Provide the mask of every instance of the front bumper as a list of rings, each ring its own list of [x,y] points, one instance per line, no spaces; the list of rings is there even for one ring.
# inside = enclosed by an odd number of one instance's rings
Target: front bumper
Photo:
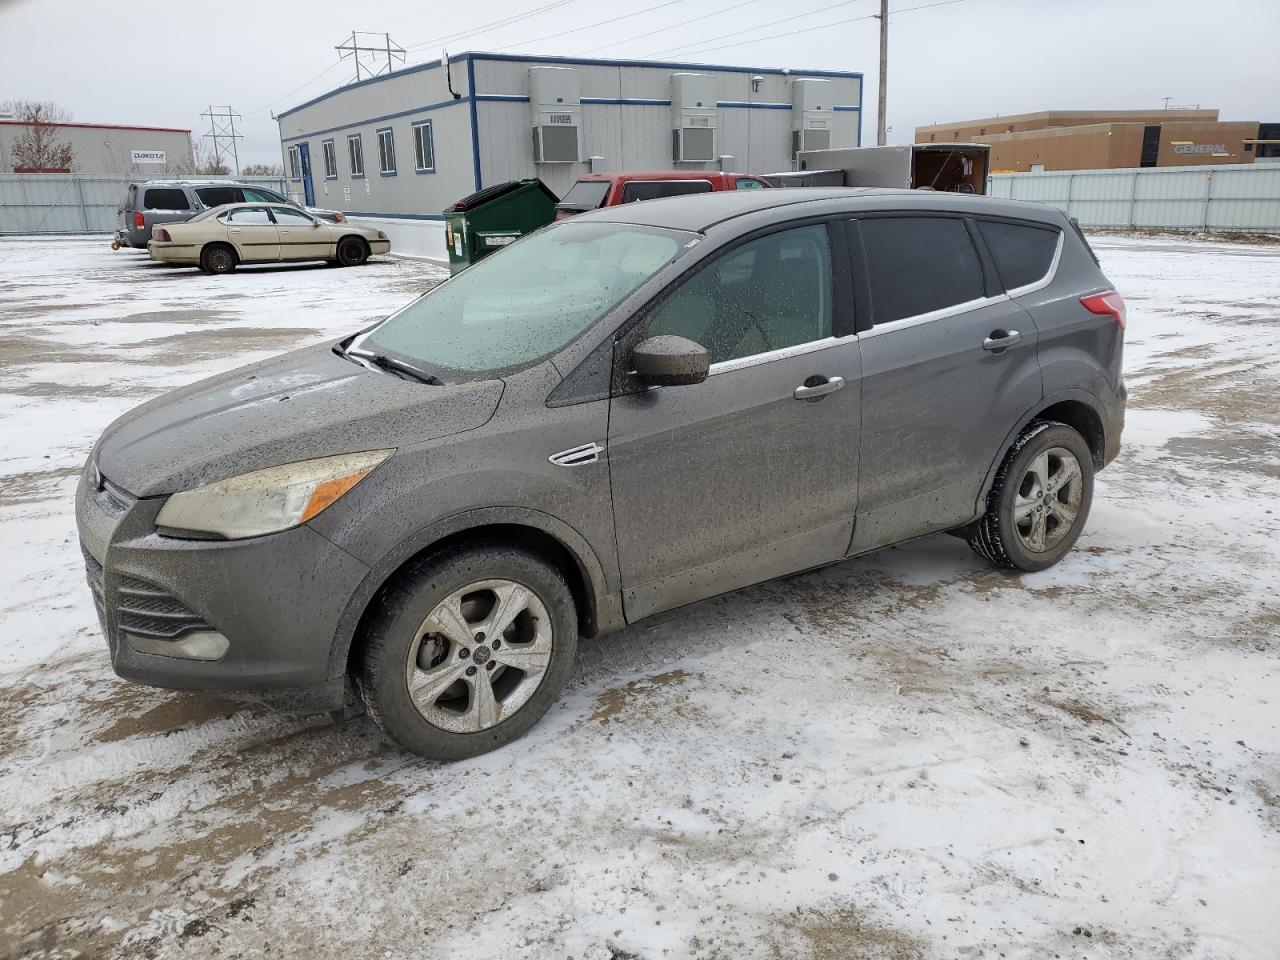
[[[159,536],[154,523],[165,498],[136,499],[102,481],[87,464],[76,494],[76,515],[90,586],[116,674],[127,679],[165,688],[255,693],[284,692],[312,707],[337,707],[344,697],[344,676],[329,676],[331,650],[337,623],[369,568],[306,525],[276,534],[239,541],[194,541]],[[130,638],[144,638],[138,645],[154,647],[170,640],[203,632],[221,634],[228,642],[226,652],[218,660],[199,660],[140,652]]]

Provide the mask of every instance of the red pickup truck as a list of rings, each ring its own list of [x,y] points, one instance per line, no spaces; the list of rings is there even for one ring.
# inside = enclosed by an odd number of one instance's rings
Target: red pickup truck
[[[578,213],[609,206],[664,197],[717,191],[771,188],[771,184],[759,177],[736,173],[667,170],[659,171],[588,174],[578,179],[556,206],[556,219],[560,220]]]

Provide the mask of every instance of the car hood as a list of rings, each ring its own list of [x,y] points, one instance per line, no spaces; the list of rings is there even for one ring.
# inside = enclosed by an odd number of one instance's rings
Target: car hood
[[[113,423],[103,434],[94,451],[99,471],[111,483],[137,497],[164,495],[249,471],[305,459],[367,450],[395,448],[479,428],[493,416],[505,386],[499,379],[446,386],[423,385],[359,366],[332,353],[332,342],[292,352],[189,385],[142,404]]]

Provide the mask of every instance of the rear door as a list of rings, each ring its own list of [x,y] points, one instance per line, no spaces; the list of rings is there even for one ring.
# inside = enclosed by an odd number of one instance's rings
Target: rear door
[[[221,185],[195,187],[195,193],[201,204],[208,209],[226,204],[243,202],[247,199],[242,188],[232,185]]]
[[[855,283],[872,325],[859,331],[863,366],[863,426],[858,518],[852,548],[857,551],[965,523],[975,516],[983,482],[1009,431],[1042,396],[1042,378],[1037,356],[1037,330],[1030,315],[1004,294],[970,220],[940,213],[866,216],[850,223],[852,245],[860,261],[855,266]]]
[[[745,585],[841,558],[847,548],[857,496],[860,363],[843,273],[833,269],[832,242],[827,223],[787,227],[738,245],[689,276],[679,287],[658,301],[615,347],[618,367],[609,421],[608,452],[625,612],[631,620]],[[625,373],[632,346],[654,335],[682,335],[703,344],[711,354],[711,376],[699,385],[643,389]]]
[[[267,206],[257,207],[239,207],[222,214],[219,219],[227,227],[228,237],[235,246],[242,262],[279,261],[281,251],[278,230],[271,218]]]

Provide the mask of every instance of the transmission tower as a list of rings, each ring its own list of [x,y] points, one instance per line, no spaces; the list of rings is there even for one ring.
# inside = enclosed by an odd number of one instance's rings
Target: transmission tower
[[[211,104],[207,111],[200,115],[209,121],[209,132],[203,135],[205,139],[211,140],[216,162],[220,164],[225,149],[233,159],[236,177],[240,174],[237,141],[244,135],[235,131],[236,120],[241,119],[241,115],[229,106],[216,107]]]
[[[393,71],[395,63],[405,62],[405,50],[390,39],[389,34],[353,31],[349,40],[335,47],[339,51],[340,59],[353,59],[355,67],[354,82]]]

